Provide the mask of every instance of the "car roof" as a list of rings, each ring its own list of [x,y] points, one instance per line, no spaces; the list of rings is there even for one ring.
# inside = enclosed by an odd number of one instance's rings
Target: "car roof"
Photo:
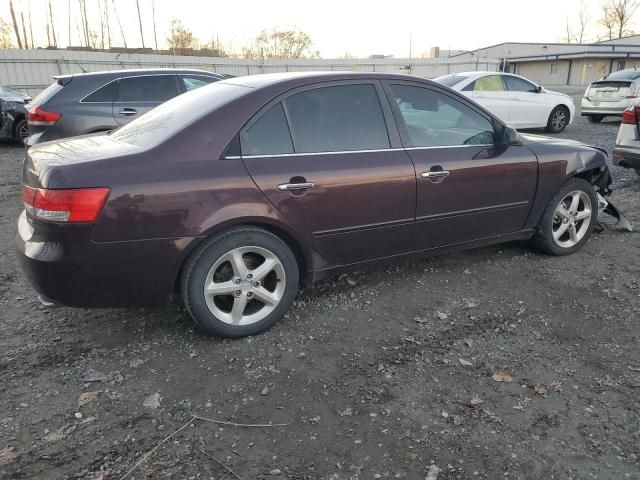
[[[224,83],[258,89],[259,88],[287,84],[292,85],[346,80],[379,79],[413,81],[419,81],[440,86],[436,83],[421,77],[402,74],[370,72],[336,72],[318,71],[316,72],[298,72],[276,73],[262,74],[225,79],[218,83]]]
[[[127,76],[131,76],[145,74],[145,75],[154,74],[171,73],[175,74],[179,73],[184,74],[203,74],[220,78],[224,77],[221,74],[204,70],[194,69],[166,68],[148,68],[146,69],[126,69],[102,71],[92,72],[76,73],[64,75],[57,75],[52,77],[55,79],[66,79],[76,77],[83,77],[83,78],[104,76],[109,77],[116,77],[120,75]]]

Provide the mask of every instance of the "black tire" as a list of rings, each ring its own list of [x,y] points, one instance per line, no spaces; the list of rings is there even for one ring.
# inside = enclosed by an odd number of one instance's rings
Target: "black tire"
[[[559,133],[563,131],[569,123],[570,119],[570,113],[568,108],[562,105],[559,105],[554,108],[550,114],[547,124],[546,129],[547,133]]]
[[[560,256],[572,254],[581,249],[588,240],[592,233],[598,217],[598,206],[596,193],[592,185],[588,182],[579,178],[572,178],[566,182],[548,203],[537,227],[533,238],[535,247],[539,250],[549,255]],[[566,248],[557,244],[553,238],[553,231],[554,219],[556,210],[560,203],[567,195],[574,191],[581,191],[587,194],[590,200],[592,214],[586,231],[583,237],[574,246]]]
[[[20,119],[22,120],[18,121],[14,127],[14,136],[15,140],[20,142],[24,144],[29,135],[28,124],[25,119]]]
[[[600,123],[604,118],[604,116],[600,115],[589,115],[588,118],[589,123]]]
[[[182,273],[181,291],[184,305],[197,325],[207,333],[230,338],[237,338],[260,333],[270,328],[286,313],[296,296],[299,284],[299,274],[298,263],[295,256],[287,244],[274,234],[255,227],[240,227],[228,231],[209,239],[193,253],[187,261]],[[233,325],[218,318],[207,305],[204,292],[205,279],[213,266],[225,254],[237,248],[250,246],[265,249],[274,254],[280,262],[284,271],[284,291],[280,301],[274,309],[262,319],[247,325]]]

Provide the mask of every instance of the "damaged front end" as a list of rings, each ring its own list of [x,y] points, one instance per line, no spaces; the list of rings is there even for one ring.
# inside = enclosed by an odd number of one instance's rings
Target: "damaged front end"
[[[617,220],[616,227],[622,230],[632,232],[633,228],[630,222],[616,206],[607,199],[613,191],[611,188],[612,180],[608,166],[603,166],[598,173],[591,178],[591,182],[596,191],[598,202],[598,209],[611,216]],[[601,231],[604,230],[604,226],[598,221],[598,226]],[[606,154],[606,152],[598,148],[601,151]]]
[[[0,139],[13,139],[15,135],[15,126],[20,118],[24,118],[26,113],[23,102],[19,101],[9,100],[0,98]]]

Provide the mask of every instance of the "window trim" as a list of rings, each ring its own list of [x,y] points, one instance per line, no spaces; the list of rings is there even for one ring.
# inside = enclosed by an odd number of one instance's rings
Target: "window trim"
[[[403,149],[400,133],[392,112],[392,108],[388,102],[389,100],[379,79],[352,79],[348,80],[334,80],[317,82],[293,88],[280,94],[268,102],[255,113],[251,117],[239,131],[241,156],[222,156],[221,159],[260,158],[287,156],[338,154],[358,152],[362,153],[380,151],[392,151],[396,149]],[[382,113],[389,141],[389,148],[320,152],[296,152],[296,146],[295,133],[291,125],[288,109],[286,105],[286,99],[296,94],[306,91],[336,86],[344,86],[346,85],[373,85],[375,90]],[[247,130],[265,114],[277,103],[282,103],[295,153],[267,155],[242,155],[242,139]]]
[[[463,104],[483,117],[493,126],[494,134],[494,138],[499,139],[501,127],[505,126],[497,118],[479,108],[466,97],[450,89],[446,89],[436,84],[426,84],[419,82],[404,80],[397,80],[383,80],[382,85],[390,103],[393,113],[402,141],[403,146],[405,150],[413,150],[441,148],[492,147],[500,146],[504,145],[498,142],[490,144],[454,145],[428,146],[416,146],[412,143],[406,123],[398,106],[395,102],[395,96],[392,89],[392,85],[401,85],[422,88],[444,95]]]

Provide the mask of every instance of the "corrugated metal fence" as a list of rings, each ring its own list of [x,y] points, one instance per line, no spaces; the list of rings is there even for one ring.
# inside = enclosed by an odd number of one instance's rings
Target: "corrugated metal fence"
[[[464,71],[488,70],[493,71],[498,70],[498,62],[490,60],[474,61],[454,61],[454,59],[401,59],[395,58],[373,59],[307,59],[285,60],[255,60],[232,58],[177,56],[150,54],[128,54],[59,50],[29,50],[8,49],[0,51],[0,84],[13,87],[34,95],[51,83],[51,76],[96,71],[122,69],[164,67],[193,68],[239,76],[273,72],[329,70],[334,71],[388,72],[405,73],[428,78]]]

